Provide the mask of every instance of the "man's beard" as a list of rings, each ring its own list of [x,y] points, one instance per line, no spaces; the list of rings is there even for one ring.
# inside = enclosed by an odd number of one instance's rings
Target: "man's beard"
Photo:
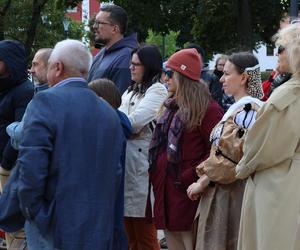
[[[107,39],[99,37],[95,37],[95,44],[102,46],[105,46],[109,41],[109,39]]]
[[[37,77],[33,76],[32,77],[32,78],[34,85],[41,85],[45,83],[47,83],[47,79],[38,79]]]

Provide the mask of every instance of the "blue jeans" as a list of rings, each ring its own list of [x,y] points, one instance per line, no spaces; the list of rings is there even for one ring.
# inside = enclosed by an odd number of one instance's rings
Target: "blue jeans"
[[[25,221],[25,226],[24,226],[27,244],[28,245],[28,249],[33,250],[59,250],[54,248],[54,239],[52,234],[50,232],[48,235],[44,236],[41,235],[39,230],[34,222]]]

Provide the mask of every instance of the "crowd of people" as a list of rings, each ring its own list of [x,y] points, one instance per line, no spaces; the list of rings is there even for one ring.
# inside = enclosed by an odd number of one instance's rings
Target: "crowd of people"
[[[138,44],[135,34],[127,35],[127,12],[117,5],[110,4],[102,6],[93,26],[95,41],[103,46],[94,59],[88,49],[81,41],[69,39],[58,42],[54,48],[41,48],[35,53],[30,71],[34,82],[28,80],[26,55],[22,43],[12,40],[0,40],[0,229],[4,230],[8,250],[20,243],[17,249],[44,250],[160,250],[156,230],[163,230],[168,250],[295,250],[300,248],[300,237],[298,181],[300,174],[300,137],[297,114],[300,108],[300,27],[298,23],[288,25],[277,33],[274,38],[278,51],[278,68],[266,83],[262,85],[258,59],[251,52],[239,52],[218,57],[213,72],[204,71],[203,49],[194,43],[176,52],[165,63],[156,45]]]

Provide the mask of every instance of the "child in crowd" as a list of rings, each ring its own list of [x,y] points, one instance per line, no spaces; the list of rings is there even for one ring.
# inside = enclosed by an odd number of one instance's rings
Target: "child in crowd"
[[[132,130],[131,124],[126,115],[122,112],[117,109],[121,103],[121,96],[117,87],[111,80],[107,79],[98,79],[89,83],[89,88],[93,90],[98,96],[102,98],[110,104],[116,111],[120,119],[121,125],[122,125],[124,134],[127,139],[130,137]],[[126,145],[124,145],[124,150],[120,160],[123,167],[122,169],[122,173],[116,173],[123,176],[120,184],[119,182],[119,188],[118,192],[116,196],[115,217],[116,222],[114,226],[114,245],[113,249],[127,250],[128,246],[127,245],[127,240],[124,228],[123,220],[124,208],[124,181],[125,165],[126,149]]]

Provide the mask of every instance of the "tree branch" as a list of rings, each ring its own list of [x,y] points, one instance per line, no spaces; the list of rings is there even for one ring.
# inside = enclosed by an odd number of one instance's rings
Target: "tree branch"
[[[28,57],[29,56],[31,52],[31,48],[35,39],[36,31],[39,20],[40,20],[41,12],[43,8],[48,1],[49,0],[33,0],[32,11],[32,17],[27,31],[27,35],[25,43],[25,49],[27,53]]]

